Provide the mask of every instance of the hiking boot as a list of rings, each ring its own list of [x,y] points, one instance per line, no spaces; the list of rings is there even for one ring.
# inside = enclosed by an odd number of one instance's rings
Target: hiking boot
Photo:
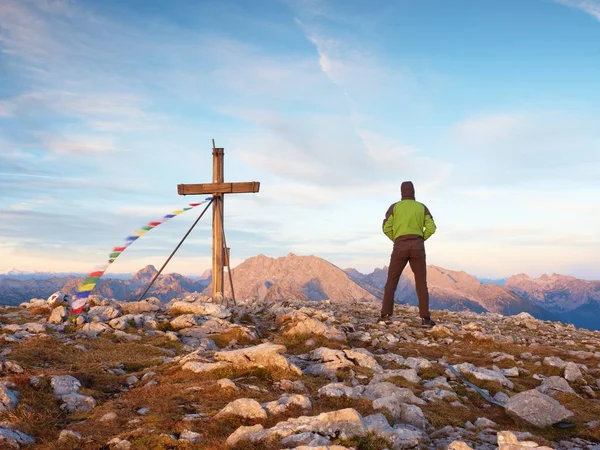
[[[434,322],[430,317],[426,318],[422,318],[421,323],[422,326],[425,327],[434,327],[436,324],[435,320]]]
[[[392,316],[390,315],[382,315],[379,320],[379,323],[382,323],[389,324],[393,322]]]

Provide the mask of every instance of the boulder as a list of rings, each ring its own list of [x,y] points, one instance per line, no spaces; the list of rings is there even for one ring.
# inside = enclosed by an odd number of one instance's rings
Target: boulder
[[[9,389],[9,383],[1,382],[0,385],[0,413],[5,413],[8,411],[12,411],[18,405],[19,397],[18,392]]]
[[[318,395],[326,397],[344,397],[352,399],[360,399],[364,390],[364,387],[360,386],[353,387],[347,386],[343,383],[331,383],[321,387],[318,391]]]
[[[65,321],[68,314],[66,308],[63,306],[59,306],[55,308],[54,308],[51,313],[48,319],[48,323],[55,324],[60,324],[64,322]]]
[[[486,381],[491,381],[496,382],[510,389],[514,386],[512,382],[506,378],[503,374],[493,370],[477,367],[470,363],[462,363],[453,367],[463,374],[467,374],[471,375],[479,380]]]
[[[402,423],[411,425],[419,429],[424,430],[430,425],[422,411],[418,406],[404,403],[396,396],[388,396],[373,401],[373,409],[376,410],[385,409],[391,414],[394,420],[394,423]]]
[[[20,445],[31,445],[35,443],[35,439],[33,437],[18,430],[14,430],[0,425],[0,448],[20,448]]]
[[[225,362],[207,363],[196,361],[189,361],[182,365],[182,370],[188,370],[197,373],[206,373],[218,370],[227,369],[233,366],[229,363]]]
[[[568,382],[564,378],[557,376],[553,376],[544,379],[541,385],[536,388],[536,389],[544,394],[548,395],[552,397],[559,393],[567,393],[576,395],[576,393],[571,387]]]
[[[567,362],[565,366],[564,377],[568,382],[575,382],[583,379],[583,375],[578,365],[572,362]]]
[[[383,369],[368,350],[361,348],[350,349],[344,350],[344,353],[347,358],[360,367],[371,369],[374,373],[379,373],[383,372]]]
[[[162,305],[160,300],[154,297],[150,297],[141,301],[133,302],[121,302],[121,308],[125,314],[144,314],[159,311]]]
[[[204,322],[202,321],[203,316],[192,314],[183,314],[173,319],[170,323],[173,329],[178,330],[189,328],[199,325]]]
[[[65,402],[61,405],[61,409],[66,409],[70,413],[80,411],[87,411],[92,409],[96,406],[96,402],[93,397],[75,393],[71,394],[65,395],[60,398]]]
[[[172,303],[169,312],[172,316],[174,313],[183,314],[193,314],[213,316],[224,319],[231,316],[231,311],[216,303],[200,302],[195,302],[177,301]]]
[[[284,334],[289,336],[302,335],[320,335],[333,340],[346,341],[346,336],[344,332],[313,318],[307,317],[303,317],[302,319],[293,323],[290,327],[285,330]]]
[[[534,389],[519,393],[510,398],[505,406],[506,413],[514,418],[520,419],[525,421],[536,427],[544,428],[573,417],[574,413],[564,407],[557,401],[551,397]]]
[[[299,375],[301,374],[300,369],[294,365],[289,363],[286,358],[279,354],[286,351],[285,346],[268,343],[264,343],[259,345],[244,348],[236,350],[216,352],[214,356],[215,360],[231,363],[235,369],[272,368],[293,372]]]
[[[77,393],[81,387],[81,384],[78,379],[72,376],[68,375],[64,375],[60,376],[51,376],[51,387],[53,388],[55,396],[59,398],[63,396]]]
[[[241,398],[229,403],[215,415],[215,419],[217,419],[229,416],[236,416],[244,419],[263,420],[267,419],[267,413],[257,401],[249,398]]]
[[[277,400],[266,403],[262,405],[269,415],[273,415],[282,414],[286,412],[291,408],[295,407],[303,409],[310,409],[312,406],[310,399],[306,396],[301,394],[284,394]]]

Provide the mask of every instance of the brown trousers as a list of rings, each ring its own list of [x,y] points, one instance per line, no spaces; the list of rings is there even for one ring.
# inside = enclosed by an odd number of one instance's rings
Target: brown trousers
[[[424,240],[416,235],[414,238],[404,239],[397,239],[394,243],[393,250],[391,256],[381,313],[382,316],[393,315],[394,297],[397,286],[402,273],[408,262],[414,274],[416,291],[419,302],[419,314],[421,318],[430,318],[429,305],[429,295],[427,286],[426,269],[426,257]]]

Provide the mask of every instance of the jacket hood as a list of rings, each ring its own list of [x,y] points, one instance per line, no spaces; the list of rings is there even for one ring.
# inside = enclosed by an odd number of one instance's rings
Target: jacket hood
[[[410,181],[406,181],[401,184],[401,194],[402,200],[408,199],[415,200],[415,191],[413,183]]]

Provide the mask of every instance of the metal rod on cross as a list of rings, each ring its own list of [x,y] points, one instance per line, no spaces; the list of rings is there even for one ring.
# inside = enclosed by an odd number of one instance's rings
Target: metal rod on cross
[[[192,225],[187,232],[183,237],[160,269],[154,276],[144,291],[139,298],[138,301],[140,301],[143,299],[158,277],[175,254],[203,216],[206,212],[211,204],[213,203],[213,199],[211,199],[207,206],[203,210],[199,216]]]
[[[213,235],[212,244],[212,295],[214,301],[219,295],[223,298],[224,290],[224,268],[226,260],[225,255],[226,251],[224,240],[224,200],[225,194],[236,193],[255,193],[259,192],[260,186],[260,182],[242,182],[226,183],[224,180],[224,149],[216,147],[213,139],[213,147],[212,151],[213,159],[213,182],[204,184],[180,184],[177,186],[179,195],[204,195],[209,194],[214,197],[213,206],[213,216],[212,231]]]

